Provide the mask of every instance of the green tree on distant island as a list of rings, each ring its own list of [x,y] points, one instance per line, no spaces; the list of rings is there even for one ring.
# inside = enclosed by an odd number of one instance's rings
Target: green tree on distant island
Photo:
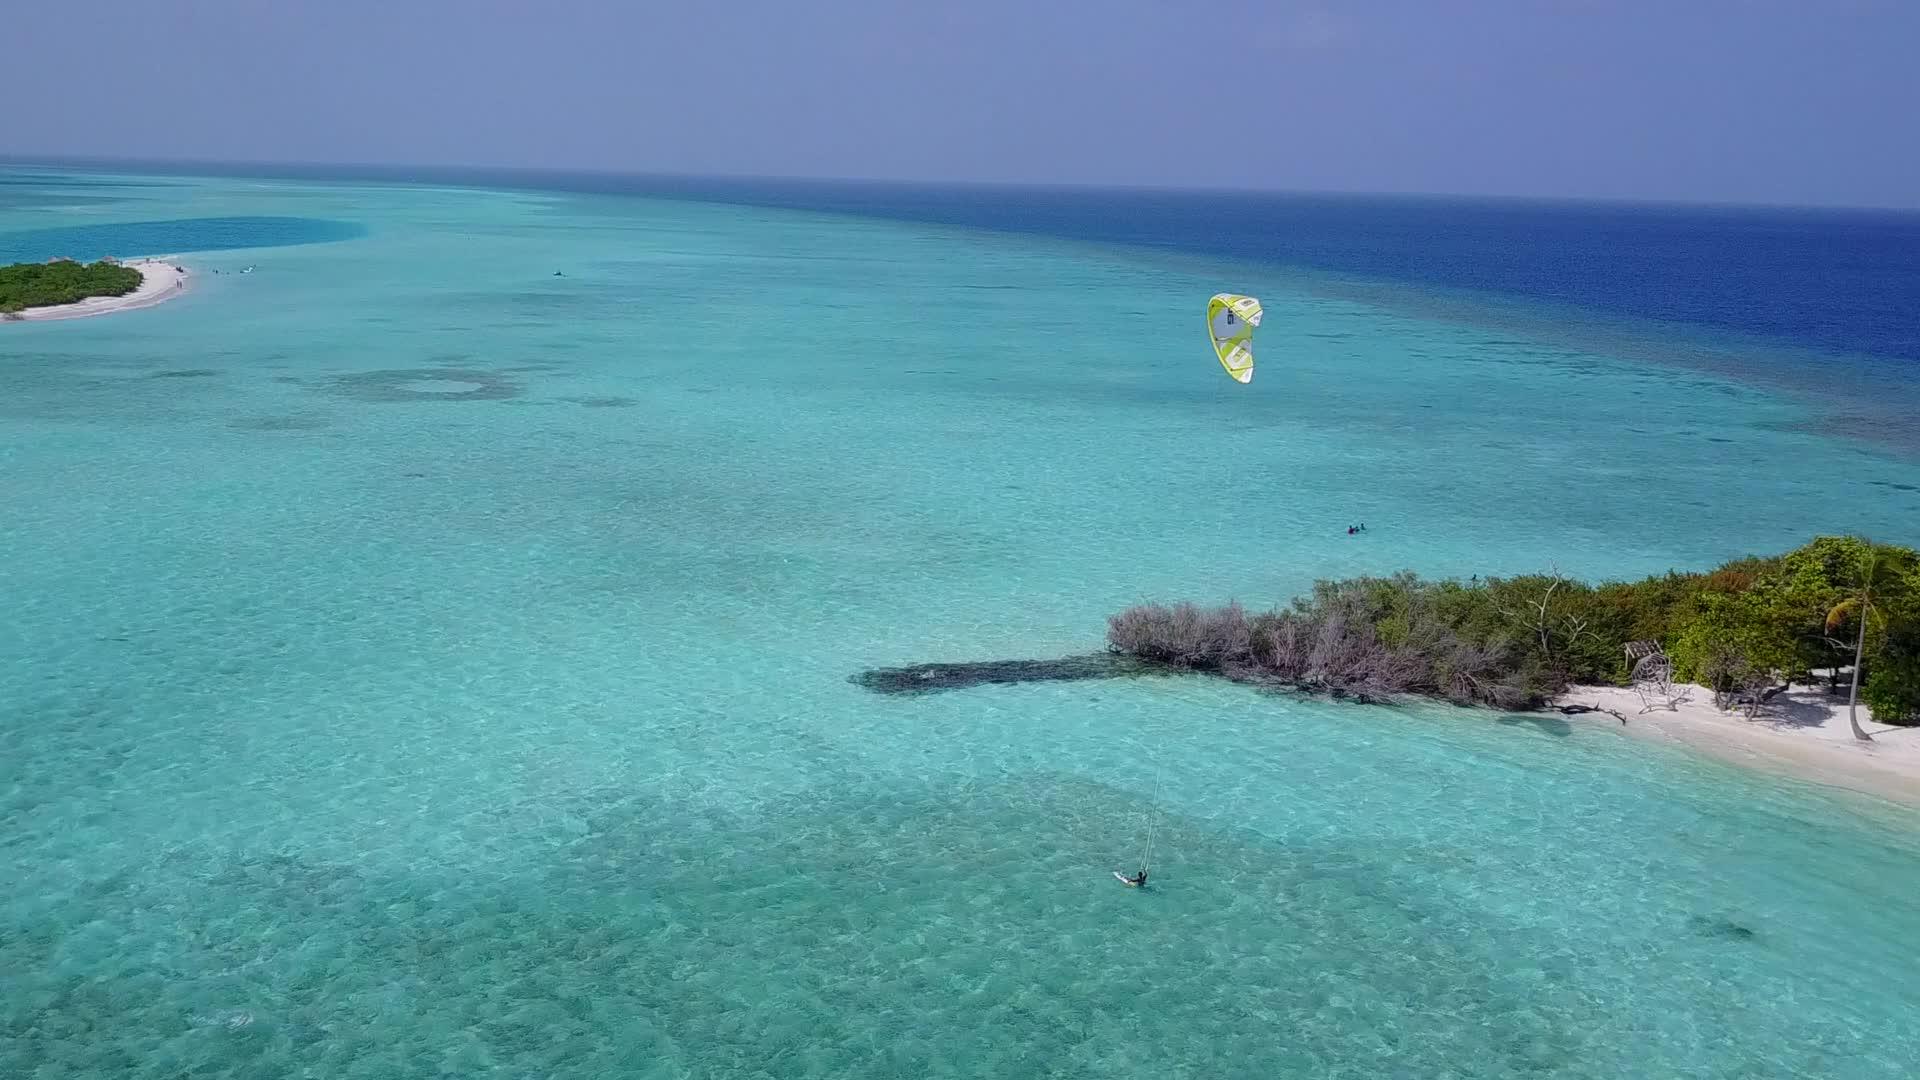
[[[86,265],[67,258],[41,263],[21,263],[0,267],[0,314],[13,315],[30,308],[68,304],[92,297],[126,295],[138,288],[142,280],[141,271],[104,259]]]

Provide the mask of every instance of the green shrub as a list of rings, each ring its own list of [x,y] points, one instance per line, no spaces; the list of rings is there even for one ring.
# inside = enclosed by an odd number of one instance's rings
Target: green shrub
[[[1571,683],[1624,683],[1629,675],[1624,645],[1637,641],[1660,642],[1674,660],[1677,677],[1709,685],[1724,702],[1813,669],[1852,663],[1853,642],[1834,637],[1829,616],[1858,595],[1861,566],[1878,565],[1862,694],[1877,716],[1890,722],[1920,722],[1920,554],[1846,537],[1822,537],[1782,557],[1737,559],[1707,573],[1676,573],[1594,587],[1555,575],[1429,582],[1411,573],[1320,582],[1285,609],[1249,616],[1236,605],[1208,611],[1189,604],[1132,608],[1109,619],[1109,648],[1154,663],[1374,700],[1413,694],[1508,707],[1532,706],[1563,691]]]
[[[0,268],[0,312],[17,312],[26,308],[66,304],[97,296],[122,296],[137,289],[143,278],[138,270],[103,260],[88,265],[63,259],[44,263],[22,263]]]

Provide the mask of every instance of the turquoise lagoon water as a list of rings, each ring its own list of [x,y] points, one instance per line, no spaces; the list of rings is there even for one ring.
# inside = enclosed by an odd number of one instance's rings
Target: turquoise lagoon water
[[[1138,599],[1283,600],[1321,577],[1367,572],[1641,574],[1791,546],[1822,530],[1920,540],[1914,461],[1881,444],[1809,430],[1804,403],[1760,386],[1334,294],[1285,269],[923,223],[603,195],[200,177],[65,189],[52,177],[0,210],[0,234],[161,221],[299,218],[357,227],[341,241],[181,253],[200,275],[185,299],[111,318],[0,327],[0,971],[0,1076],[659,1077],[809,1076],[1900,1077],[1918,1059],[1920,818],[1911,812],[1733,769],[1592,728],[1424,707],[1387,711],[1260,695],[1199,680],[1049,684],[886,699],[847,682],[870,665],[1059,655],[1097,648],[1106,614]],[[1199,340],[1198,300],[1229,287],[1266,300],[1263,365],[1251,388],[1224,380]],[[1138,860],[1155,783],[1161,791],[1153,889],[1122,890],[1108,873]]]

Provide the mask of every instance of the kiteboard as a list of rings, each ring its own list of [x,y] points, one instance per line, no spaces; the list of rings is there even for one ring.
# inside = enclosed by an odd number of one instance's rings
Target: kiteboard
[[[1118,880],[1129,887],[1139,887],[1139,883],[1124,875],[1118,871],[1114,871],[1113,876]]]

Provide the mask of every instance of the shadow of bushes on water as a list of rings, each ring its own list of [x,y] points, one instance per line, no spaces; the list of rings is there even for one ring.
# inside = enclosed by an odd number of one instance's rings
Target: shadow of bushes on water
[[[1496,721],[1504,726],[1515,727],[1522,726],[1531,727],[1547,735],[1564,738],[1572,735],[1574,731],[1573,725],[1567,721],[1554,716],[1531,714],[1503,714],[1496,717]]]
[[[1079,681],[1176,674],[1172,669],[1116,654],[1093,654],[1046,660],[1007,660],[920,664],[903,667],[869,669],[851,676],[849,681],[884,695],[909,696],[988,685],[1009,685],[1026,683]]]

